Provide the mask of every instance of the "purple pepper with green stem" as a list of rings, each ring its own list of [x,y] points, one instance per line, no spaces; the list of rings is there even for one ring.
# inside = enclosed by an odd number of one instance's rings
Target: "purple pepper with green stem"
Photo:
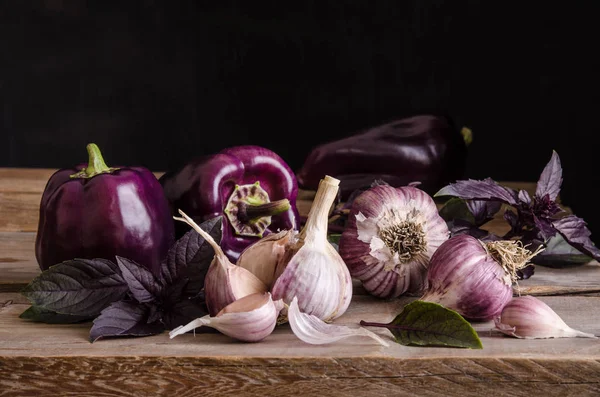
[[[199,223],[219,215],[223,215],[223,230],[221,247],[230,260],[235,262],[244,249],[273,231],[299,229],[300,218],[296,206],[298,187],[295,175],[287,163],[276,153],[266,148],[253,145],[241,145],[228,148],[214,154],[196,158],[186,163],[178,170],[165,173],[159,180],[170,203],[174,216],[181,210]],[[186,224],[176,222],[176,236],[182,236],[189,228]]]
[[[72,168],[59,169],[49,178],[41,198],[39,222],[35,245],[35,256],[42,271],[65,260],[80,258],[88,259],[102,258],[114,261],[116,255],[133,260],[158,275],[161,261],[166,255],[175,238],[174,228],[168,203],[158,179],[151,171],[143,167],[107,167],[97,145],[91,142],[87,147],[89,163]]]

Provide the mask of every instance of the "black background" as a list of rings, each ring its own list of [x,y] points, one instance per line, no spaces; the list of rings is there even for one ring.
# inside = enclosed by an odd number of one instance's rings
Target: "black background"
[[[595,138],[598,132],[599,90],[598,2],[584,1],[567,3],[450,1],[304,1],[282,2],[226,1],[77,1],[73,0],[0,1],[0,87],[1,93],[0,166],[67,167],[86,160],[85,144],[96,142],[111,165],[143,165],[158,171],[172,169],[196,155],[212,153],[228,146],[251,143],[267,147],[278,153],[296,170],[314,145],[393,118],[428,112],[443,112],[474,131],[474,140],[469,150],[467,178],[536,181],[554,149],[559,153],[564,171],[562,198],[600,236],[600,222],[594,208],[599,184]]]

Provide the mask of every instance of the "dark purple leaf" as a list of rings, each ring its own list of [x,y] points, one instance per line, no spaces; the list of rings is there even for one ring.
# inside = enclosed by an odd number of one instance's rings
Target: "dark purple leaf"
[[[531,264],[530,264],[525,267],[519,270],[517,270],[516,274],[518,279],[520,280],[527,279],[534,275],[535,269],[535,265]]]
[[[189,282],[187,283],[186,292],[189,295],[195,295],[203,288],[204,282],[204,278],[214,255],[213,248],[193,229],[176,241],[169,251],[166,259],[161,265],[161,278],[163,285],[168,285],[173,283],[179,278],[188,278]],[[222,217],[218,216],[201,223],[199,226],[210,235],[218,244],[222,239]]]
[[[29,320],[34,322],[38,322],[50,324],[70,324],[84,322],[93,320],[94,316],[78,316],[58,313],[35,306],[31,306],[21,314],[18,318]]]
[[[593,243],[590,238],[591,233],[587,227],[584,220],[574,215],[569,215],[558,220],[554,220],[552,224],[555,228],[569,244],[573,246],[581,252],[597,260],[600,260],[600,251]]]
[[[537,183],[536,190],[536,196],[542,197],[548,194],[551,200],[555,201],[559,194],[562,182],[562,169],[559,157],[556,151],[553,151],[551,158],[545,167]]]
[[[124,257],[116,256],[117,262],[124,280],[127,284],[130,292],[135,300],[141,303],[151,302],[158,298],[158,297],[161,292],[161,286],[150,271],[133,261]]]
[[[448,196],[455,196],[463,199],[484,200],[489,200],[500,201],[512,205],[517,205],[517,193],[512,189],[500,185],[491,179],[487,178],[483,180],[475,180],[471,179],[458,181],[448,185],[439,190],[433,197]]]
[[[190,299],[183,299],[165,310],[162,321],[163,321],[165,329],[171,330],[179,326],[184,325],[197,318],[203,317],[208,314],[208,310],[204,303]],[[201,327],[205,329],[209,327]]]
[[[538,229],[538,234],[542,239],[542,240],[546,241],[553,237],[556,233],[556,229],[553,227],[553,223],[550,219],[540,218],[534,217],[534,221],[537,231]]]
[[[455,219],[448,222],[447,223],[449,229],[452,237],[458,235],[463,234],[467,234],[472,236],[478,239],[482,240],[491,238],[494,239],[488,231],[481,229],[469,222],[465,220],[461,219]]]
[[[499,201],[477,200],[467,200],[466,204],[469,210],[473,214],[475,225],[480,226],[490,221],[501,208],[503,203]]]
[[[57,264],[44,271],[27,285],[22,292],[31,302],[35,306],[54,312],[79,316],[96,316],[111,303],[122,299],[128,291],[127,285],[120,273],[118,266],[110,260],[102,259],[74,259]]]
[[[100,315],[93,321],[93,325],[90,331],[90,342],[94,342],[101,338],[112,337],[134,336],[136,337],[153,335],[158,334],[164,331],[164,325],[159,321],[151,323],[147,322],[149,313],[149,309],[146,305],[142,305],[137,302],[123,301],[113,303],[102,311]]]
[[[508,223],[511,227],[511,231],[516,231],[519,227],[519,217],[516,213],[512,211],[507,209],[504,213],[503,217]]]

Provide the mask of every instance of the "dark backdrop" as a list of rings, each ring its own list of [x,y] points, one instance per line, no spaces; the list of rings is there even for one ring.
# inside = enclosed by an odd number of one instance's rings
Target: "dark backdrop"
[[[560,156],[564,167],[563,200],[600,235],[600,223],[593,206],[599,190],[595,150],[591,140],[598,132],[596,117],[600,103],[598,71],[598,2],[504,2],[495,6],[479,1],[302,1],[280,2],[228,1],[147,1],[3,0],[0,4],[0,87],[1,93],[0,166],[65,167],[85,160],[85,143],[96,141],[111,164],[144,165],[154,170],[169,170],[196,155],[210,153],[231,145],[252,143],[274,149],[296,170],[314,145],[393,118],[424,112],[441,112],[451,115],[459,125],[468,125],[475,132],[467,167],[467,177],[535,181],[555,148]]]

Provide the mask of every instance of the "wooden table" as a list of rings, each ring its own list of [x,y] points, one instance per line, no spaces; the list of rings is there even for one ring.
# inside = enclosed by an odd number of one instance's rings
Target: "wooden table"
[[[53,169],[8,169],[0,169],[0,396],[197,396],[253,395],[266,396],[448,396],[452,395],[469,396],[571,396],[600,395],[600,339],[583,339],[518,340],[493,332],[491,323],[474,324],[483,342],[483,350],[412,347],[392,343],[387,349],[366,338],[354,338],[327,345],[308,345],[296,338],[287,325],[280,326],[263,342],[252,344],[237,342],[221,334],[186,334],[170,340],[166,333],[150,337],[102,340],[92,344],[88,341],[89,323],[73,325],[52,325],[28,322],[17,317],[28,307],[28,301],[17,292],[39,273],[33,248],[41,192]],[[596,261],[570,270],[538,267],[533,278],[519,282],[523,294],[535,294],[550,305],[573,328],[600,335],[600,266]],[[383,322],[390,321],[411,298],[381,301],[367,295],[356,283],[355,293],[350,309],[335,323],[355,325],[361,320]],[[306,214],[310,205],[310,192],[301,192],[300,213]],[[391,335],[386,329],[371,329],[391,341]],[[499,219],[490,227],[497,230],[505,225]],[[529,183],[513,184],[531,190],[534,186]]]

